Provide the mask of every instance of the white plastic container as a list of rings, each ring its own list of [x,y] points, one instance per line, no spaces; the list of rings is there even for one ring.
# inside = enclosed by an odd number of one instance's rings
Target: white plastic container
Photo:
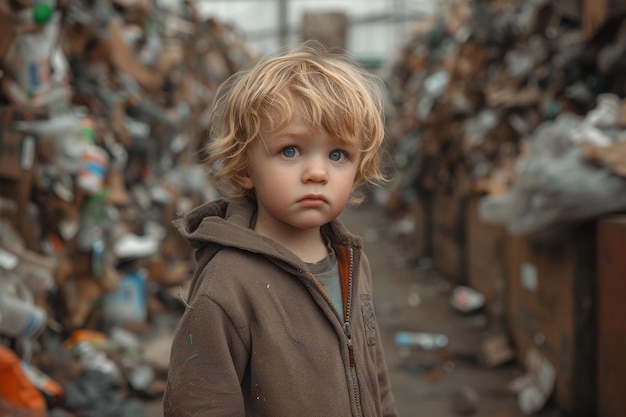
[[[0,294],[0,333],[17,338],[35,338],[41,334],[45,328],[47,320],[47,312],[41,308],[33,304],[12,296],[4,294]]]

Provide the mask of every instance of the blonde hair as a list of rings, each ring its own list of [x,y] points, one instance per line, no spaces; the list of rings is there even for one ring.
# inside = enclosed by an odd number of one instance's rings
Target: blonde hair
[[[283,55],[259,62],[250,70],[237,73],[224,82],[218,89],[212,110],[209,142],[205,149],[209,174],[215,186],[226,197],[244,196],[249,191],[241,185],[240,180],[246,173],[249,165],[248,148],[264,132],[275,132],[288,125],[296,105],[300,111],[308,127],[313,130],[322,130],[343,142],[356,145],[360,152],[357,179],[370,183],[385,179],[381,169],[384,134],[383,98],[379,84],[380,80],[349,57],[325,50],[319,43],[309,41]]]

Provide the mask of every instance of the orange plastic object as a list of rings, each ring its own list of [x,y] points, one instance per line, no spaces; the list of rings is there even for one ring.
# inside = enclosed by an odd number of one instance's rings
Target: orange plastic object
[[[82,342],[89,342],[97,345],[106,343],[108,339],[107,335],[101,332],[96,331],[87,329],[80,329],[72,332],[69,338],[64,341],[63,345],[66,349],[70,349],[76,344]]]
[[[44,417],[47,413],[45,400],[43,396],[33,384],[23,370],[20,364],[20,358],[12,351],[0,345],[0,398],[3,403],[16,410],[24,411],[24,415],[31,417],[39,416]]]

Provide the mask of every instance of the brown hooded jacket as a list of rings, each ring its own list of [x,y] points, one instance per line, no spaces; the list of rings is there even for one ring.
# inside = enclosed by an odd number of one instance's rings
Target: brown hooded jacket
[[[172,347],[167,386],[163,401],[165,417],[237,416],[300,417],[397,416],[373,308],[371,275],[368,261],[362,250],[362,239],[350,234],[337,219],[323,228],[323,232],[331,241],[337,254],[343,290],[345,323],[341,321],[326,292],[299,258],[281,245],[254,232],[251,227],[254,221],[254,203],[245,199],[232,203],[221,200],[203,205],[176,220],[175,224],[194,249],[197,266],[188,297],[186,310],[178,325]]]

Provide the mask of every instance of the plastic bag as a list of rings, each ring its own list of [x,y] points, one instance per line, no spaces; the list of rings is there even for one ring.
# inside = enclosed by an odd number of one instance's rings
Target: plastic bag
[[[570,223],[592,218],[605,213],[626,209],[626,181],[604,168],[589,163],[582,149],[573,142],[577,130],[584,126],[582,118],[569,114],[563,114],[553,122],[545,122],[539,126],[529,141],[531,151],[529,156],[520,158],[516,164],[514,184],[507,195],[483,197],[479,203],[479,214],[482,220],[488,223],[504,224],[511,235],[529,235],[546,229],[559,223]]]

